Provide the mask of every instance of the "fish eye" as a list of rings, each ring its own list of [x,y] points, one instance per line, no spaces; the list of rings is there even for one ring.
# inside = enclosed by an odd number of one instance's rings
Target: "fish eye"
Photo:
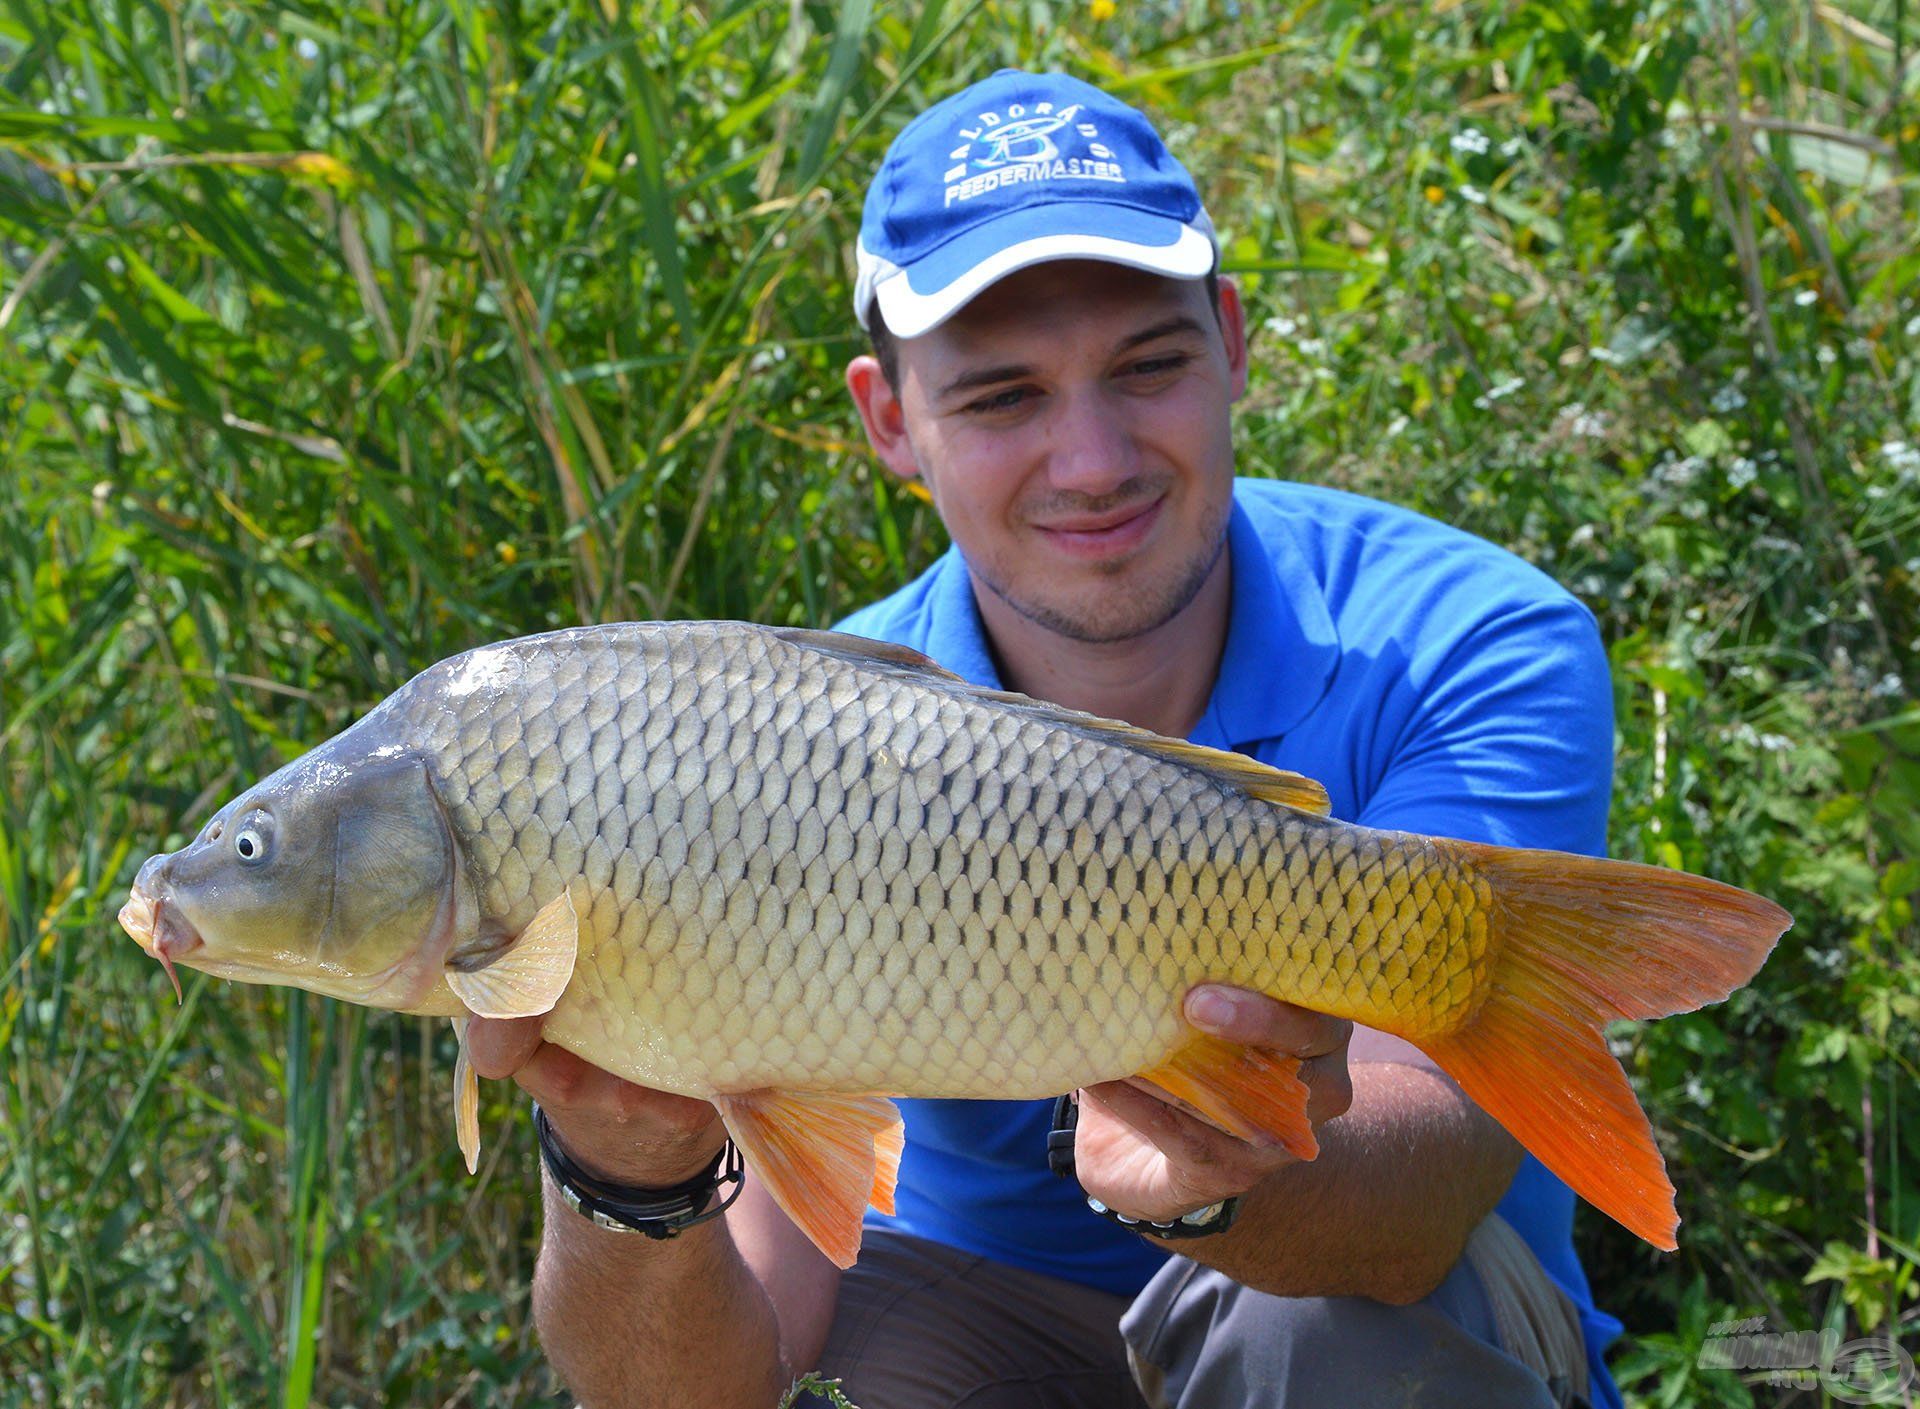
[[[264,831],[256,825],[249,825],[236,832],[234,840],[234,850],[243,863],[256,863],[265,859],[267,852],[267,839]]]

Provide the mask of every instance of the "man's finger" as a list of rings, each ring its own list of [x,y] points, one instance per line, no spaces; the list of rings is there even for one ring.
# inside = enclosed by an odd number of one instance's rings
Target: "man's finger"
[[[1352,1086],[1350,1070],[1343,1054],[1336,1053],[1303,1061],[1298,1075],[1309,1091],[1308,1118],[1316,1128],[1323,1123],[1345,1114],[1352,1105]]]
[[[542,1043],[540,1017],[497,1019],[474,1017],[468,1022],[467,1037],[469,1057],[477,1074],[488,1079],[503,1079],[514,1075],[531,1059]]]
[[[1221,984],[1201,984],[1189,992],[1184,1005],[1187,1020],[1202,1031],[1224,1040],[1262,1047],[1304,1058],[1327,1055],[1344,1049],[1351,1039],[1352,1023],[1275,1000],[1257,992]]]

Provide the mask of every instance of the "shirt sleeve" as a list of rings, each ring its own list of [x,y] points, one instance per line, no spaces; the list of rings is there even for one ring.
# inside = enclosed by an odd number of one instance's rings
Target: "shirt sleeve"
[[[1569,597],[1520,606],[1490,619],[1451,642],[1444,655],[1408,681],[1414,703],[1385,751],[1385,768],[1357,820],[1368,827],[1416,832],[1494,844],[1604,855],[1613,758],[1613,698],[1608,663],[1591,613]]]

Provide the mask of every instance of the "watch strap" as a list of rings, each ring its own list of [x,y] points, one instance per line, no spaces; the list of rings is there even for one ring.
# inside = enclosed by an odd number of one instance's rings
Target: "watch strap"
[[[658,1189],[624,1185],[596,1176],[579,1165],[560,1145],[545,1113],[536,1102],[533,1106],[533,1123],[544,1166],[559,1193],[571,1208],[600,1227],[613,1231],[639,1233],[658,1241],[674,1237],[686,1229],[720,1216],[738,1197],[743,1187],[744,1168],[737,1149],[730,1138],[699,1173],[677,1184]],[[730,1184],[730,1190],[718,1201],[713,1194]]]

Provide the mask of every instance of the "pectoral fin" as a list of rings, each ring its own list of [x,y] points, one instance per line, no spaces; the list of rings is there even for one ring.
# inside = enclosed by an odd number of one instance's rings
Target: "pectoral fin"
[[[471,1063],[467,1041],[468,1017],[453,1017],[452,1022],[458,1041],[458,1049],[454,1077],[456,1135],[469,1175],[476,1173],[479,1143],[477,1076]]]
[[[852,1265],[858,1254],[864,1210],[870,1202],[884,1213],[893,1213],[893,1195],[904,1139],[903,1121],[891,1100],[884,1097],[763,1090],[712,1098],[754,1177],[765,1185],[777,1203],[827,1257],[843,1269]]]
[[[1198,1033],[1163,1065],[1139,1074],[1188,1103],[1226,1131],[1244,1140],[1261,1140],[1279,1144],[1299,1159],[1312,1160],[1318,1155],[1317,1141],[1307,1114],[1308,1089],[1298,1076],[1299,1059],[1262,1049],[1230,1043]]]
[[[569,891],[563,890],[536,914],[518,936],[489,955],[456,956],[445,974],[450,988],[474,1015],[492,1018],[536,1016],[550,1011],[570,982],[578,952],[578,924]]]

